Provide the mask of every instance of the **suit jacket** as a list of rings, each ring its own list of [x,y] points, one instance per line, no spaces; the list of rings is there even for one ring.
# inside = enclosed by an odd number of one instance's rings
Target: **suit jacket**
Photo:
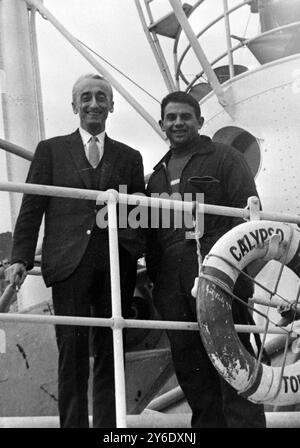
[[[42,250],[42,273],[47,286],[66,278],[75,270],[84,254],[92,231],[96,225],[96,217],[99,207],[96,207],[95,201],[47,196],[31,195],[25,194],[23,199],[14,232],[11,262],[22,261],[26,262],[28,270],[33,267],[35,252],[39,230],[43,216],[45,216],[45,229]],[[52,138],[39,143],[29,170],[26,182],[67,187],[92,189],[91,167],[86,158],[82,141],[78,130],[72,134]],[[114,189],[119,190],[119,185],[126,185],[128,194],[144,192],[144,176],[142,158],[139,152],[119,142],[112,140],[106,136],[104,144],[104,154],[97,172],[97,178],[98,190]],[[142,248],[140,242],[135,238],[137,233],[130,229],[119,229],[119,242],[136,258],[142,254]]]

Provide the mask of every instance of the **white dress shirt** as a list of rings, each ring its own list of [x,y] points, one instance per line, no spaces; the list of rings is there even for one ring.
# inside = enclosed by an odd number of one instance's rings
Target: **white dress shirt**
[[[79,128],[79,132],[81,136],[87,160],[89,160],[88,153],[88,148],[90,139],[92,135],[84,129],[80,127]],[[99,162],[100,162],[104,152],[104,147],[105,131],[104,131],[94,137],[98,137],[98,142],[96,142],[99,150],[100,157]]]

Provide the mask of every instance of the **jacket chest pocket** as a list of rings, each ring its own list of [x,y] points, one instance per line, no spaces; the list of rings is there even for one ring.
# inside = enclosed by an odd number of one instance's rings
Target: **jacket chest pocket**
[[[205,203],[210,204],[217,204],[222,203],[222,197],[223,193],[221,184],[220,180],[212,176],[201,176],[203,177],[195,176],[188,178],[188,182],[193,188],[196,193],[205,194],[203,199]]]

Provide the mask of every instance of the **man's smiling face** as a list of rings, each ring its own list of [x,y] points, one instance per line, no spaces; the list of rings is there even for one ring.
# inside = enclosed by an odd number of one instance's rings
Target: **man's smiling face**
[[[109,84],[105,80],[90,78],[85,78],[78,85],[74,96],[74,100],[72,104],[74,113],[78,113],[80,118],[80,123],[81,127],[90,133],[95,135],[105,130],[105,123],[109,112],[113,112],[113,106],[112,91]]]
[[[172,146],[175,147],[183,145],[194,139],[194,137],[198,135],[198,132],[202,126],[203,120],[200,116],[198,120],[194,109],[190,104],[171,102],[166,105],[164,112],[164,116],[160,123],[162,130],[164,130]]]

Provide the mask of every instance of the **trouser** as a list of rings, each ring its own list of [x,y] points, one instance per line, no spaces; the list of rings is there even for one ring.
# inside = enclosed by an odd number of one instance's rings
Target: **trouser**
[[[196,428],[213,427],[217,428],[228,427],[265,427],[266,424],[263,405],[254,404],[242,397],[219,375],[211,362],[201,341],[200,333],[195,331],[185,331],[169,330],[168,332],[175,372],[179,383],[192,410],[192,427]],[[175,244],[164,252],[154,290],[154,302],[163,319],[177,321],[196,321],[196,300],[190,294],[195,278],[198,274],[198,266],[194,241],[188,241]],[[247,308],[235,301],[233,307],[233,314],[235,323],[244,323],[242,317]],[[249,352],[253,353],[249,335],[244,335],[241,339]]]
[[[61,427],[65,428],[88,427],[88,384],[90,360],[90,354],[94,356],[93,371],[93,427],[100,428],[116,428],[115,410],[114,369],[112,330],[107,327],[93,327],[56,325],[56,332],[57,343],[59,352],[58,369],[58,402]],[[95,232],[92,236],[84,256],[77,268],[70,277],[53,285],[53,296],[54,314],[59,315],[91,317],[111,317],[111,297],[108,240],[107,235]],[[136,264],[127,251],[119,247],[122,309],[123,316],[128,316],[135,286],[136,272]]]

